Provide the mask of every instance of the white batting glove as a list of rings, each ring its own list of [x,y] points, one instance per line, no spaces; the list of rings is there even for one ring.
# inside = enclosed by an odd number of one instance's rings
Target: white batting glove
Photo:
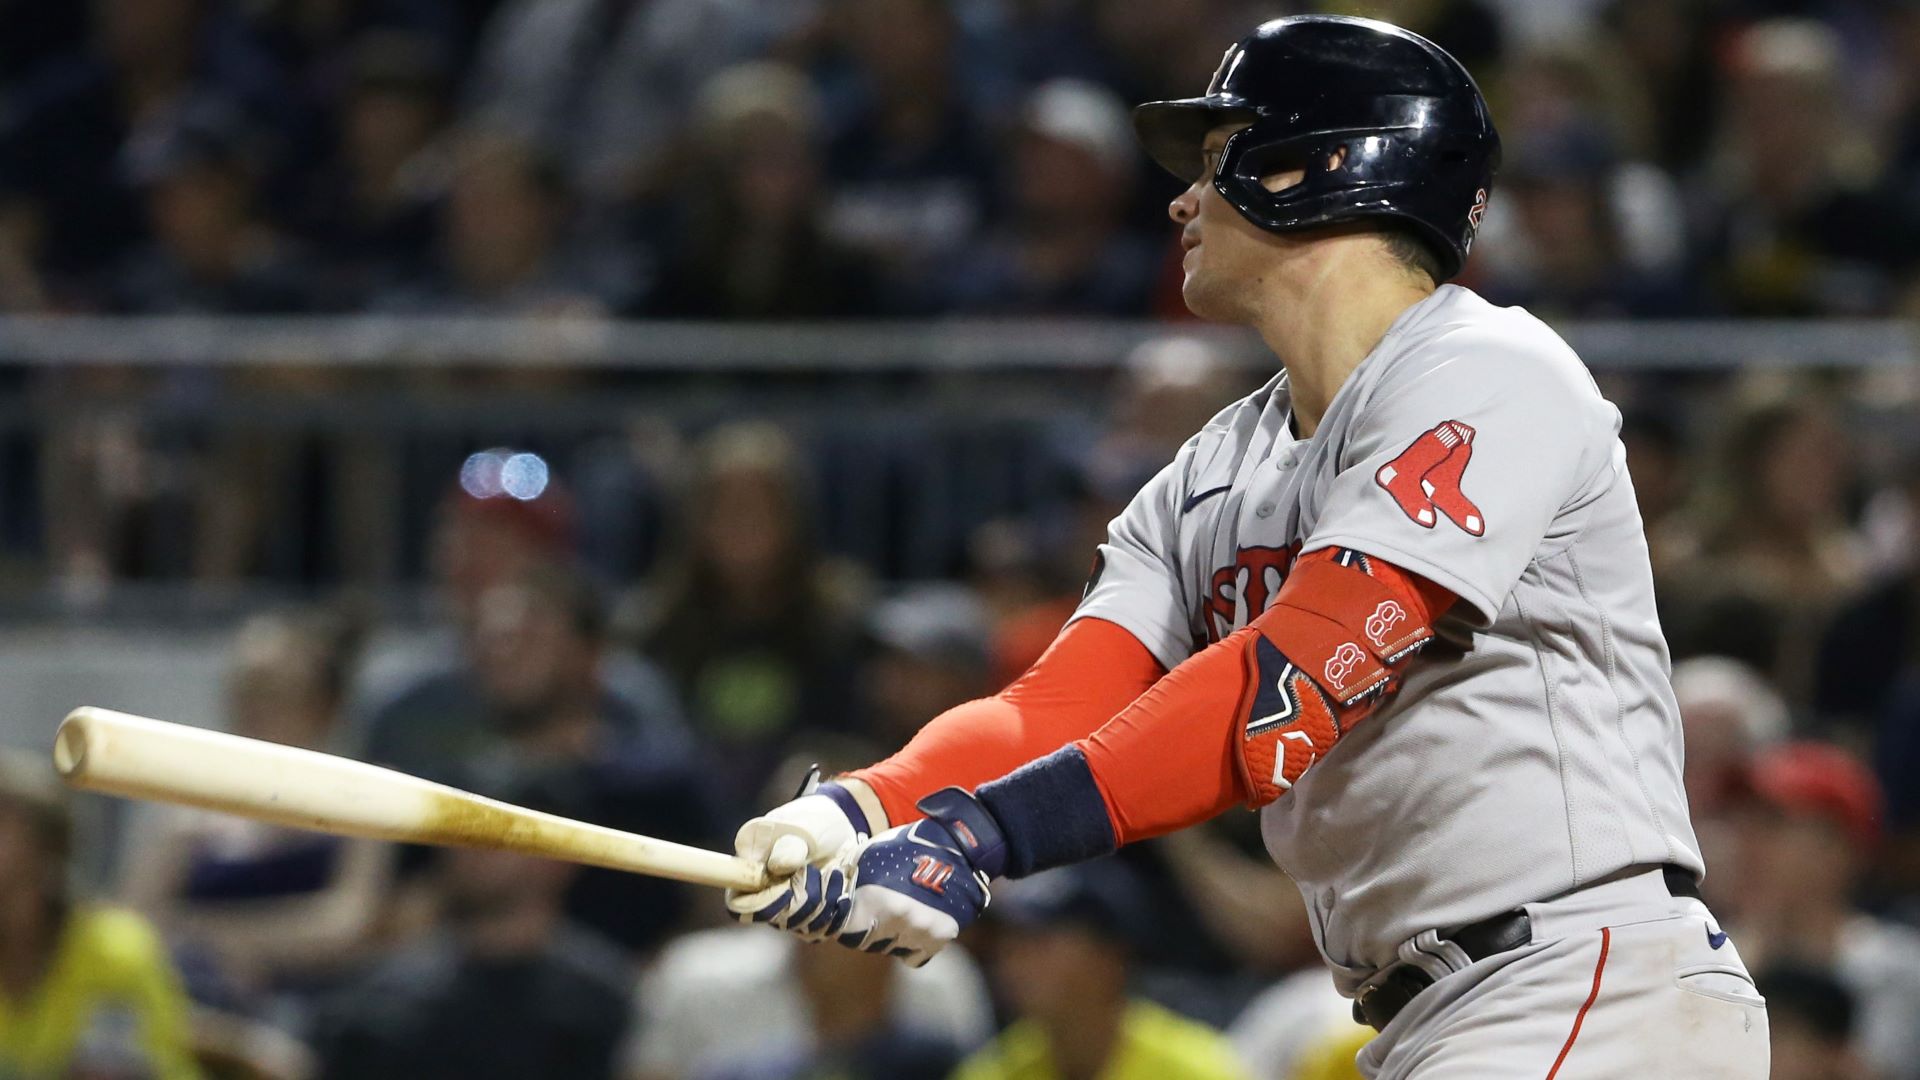
[[[824,883],[818,873],[868,833],[867,817],[849,791],[835,782],[819,785],[791,801],[745,823],[735,836],[736,854],[765,868],[770,886],[750,893],[728,890],[725,904],[742,922],[766,923],[781,929],[797,929],[812,918],[820,901],[818,891]],[[817,872],[810,877],[801,871],[810,868]]]

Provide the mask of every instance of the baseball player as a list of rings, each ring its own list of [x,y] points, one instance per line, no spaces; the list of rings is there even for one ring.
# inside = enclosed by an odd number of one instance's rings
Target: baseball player
[[[1254,326],[1281,360],[1280,375],[1209,422],[1111,525],[1081,606],[1042,659],[1004,692],[935,717],[902,751],[745,824],[736,846],[782,880],[727,902],[741,918],[922,963],[981,912],[992,877],[1025,875],[1198,823],[1239,804],[1260,808],[1266,848],[1302,890],[1318,944],[1357,1017],[1381,1031],[1357,1059],[1365,1075],[1384,1078],[1766,1077],[1767,1014],[1741,959],[1697,895],[1703,867],[1681,786],[1681,739],[1643,534],[1617,433],[1620,419],[1569,347],[1539,320],[1453,285],[1484,212],[1500,142],[1472,77],[1441,48],[1403,29],[1363,19],[1305,16],[1267,22],[1229,50],[1204,97],[1141,105],[1135,125],[1148,153],[1191,186],[1169,206],[1185,247],[1184,297],[1196,315]]]

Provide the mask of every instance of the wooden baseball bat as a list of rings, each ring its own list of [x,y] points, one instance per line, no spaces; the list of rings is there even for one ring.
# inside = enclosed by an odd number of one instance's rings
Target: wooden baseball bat
[[[761,868],[738,857],[616,830],[500,802],[400,772],[333,755],[94,707],[81,707],[69,714],[58,729],[53,754],[55,767],[70,786],[106,794],[177,803],[231,813],[279,825],[373,839],[506,850],[717,887],[751,891],[765,886]]]

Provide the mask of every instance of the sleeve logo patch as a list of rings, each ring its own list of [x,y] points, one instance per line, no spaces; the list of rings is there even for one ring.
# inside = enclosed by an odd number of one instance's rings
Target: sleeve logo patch
[[[1326,663],[1323,672],[1325,679],[1335,694],[1344,694],[1347,689],[1347,683],[1361,663],[1365,660],[1365,655],[1358,645],[1352,642],[1345,642],[1340,645]]]
[[[1394,628],[1406,619],[1406,612],[1398,602],[1393,600],[1384,600],[1379,603],[1374,612],[1365,620],[1364,631],[1369,641],[1379,650],[1386,650],[1388,646],[1388,636]]]
[[[1397,457],[1377,470],[1375,480],[1416,524],[1431,530],[1441,514],[1470,535],[1479,537],[1485,533],[1485,522],[1478,507],[1461,491],[1461,480],[1471,458],[1474,428],[1456,420],[1448,420],[1423,433]]]

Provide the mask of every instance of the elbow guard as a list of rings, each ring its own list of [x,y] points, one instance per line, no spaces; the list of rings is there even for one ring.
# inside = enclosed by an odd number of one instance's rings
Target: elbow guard
[[[1252,807],[1260,807],[1284,795],[1300,777],[1399,685],[1397,668],[1434,637],[1427,608],[1411,575],[1350,549],[1328,548],[1300,556],[1271,607],[1253,622],[1245,652],[1248,690],[1242,704],[1241,777]]]

